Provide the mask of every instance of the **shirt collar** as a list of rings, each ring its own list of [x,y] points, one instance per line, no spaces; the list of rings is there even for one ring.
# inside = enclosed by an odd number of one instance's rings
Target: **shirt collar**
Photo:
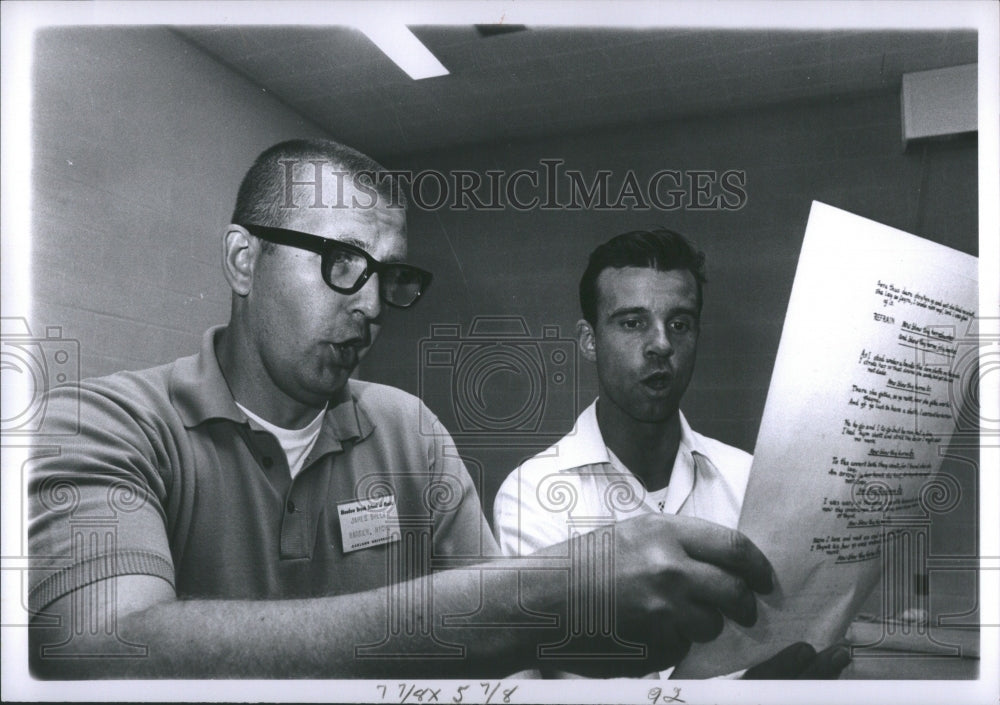
[[[557,456],[552,460],[557,464],[560,471],[567,471],[587,465],[610,464],[611,460],[598,423],[596,412],[598,400],[597,399],[580,414],[572,431],[557,444]],[[699,434],[692,430],[683,413],[678,409],[681,432],[678,453],[697,453],[708,459],[710,464],[714,465]]]
[[[555,445],[555,454],[551,460],[559,471],[567,471],[584,466],[606,463],[610,463],[610,457],[599,427],[596,414],[597,400],[595,400],[579,416],[572,430]]]
[[[171,377],[169,392],[172,403],[187,428],[192,428],[210,419],[225,419],[240,423],[247,423],[247,418],[234,402],[232,394],[223,375],[215,353],[215,343],[225,326],[217,326],[209,329],[203,336],[198,354],[176,360]]]
[[[680,418],[681,434],[679,448],[679,452],[685,451],[698,454],[713,462],[703,441],[703,437],[699,434],[693,431],[682,412],[678,410],[679,420]]]
[[[374,429],[374,425],[360,403],[359,405],[348,380],[346,385],[343,400],[338,403],[331,401],[331,405],[327,411],[323,429],[320,437],[321,441],[328,432],[332,437],[341,442],[349,440],[362,440],[368,437]]]
[[[248,417],[236,406],[231,392],[221,370],[215,351],[215,344],[225,327],[217,326],[207,330],[203,337],[200,350],[197,354],[176,360],[170,381],[170,394],[171,402],[187,428],[193,428],[210,419],[223,419],[242,424],[248,424]],[[348,383],[337,398],[331,401],[325,416],[319,440],[338,446],[345,440],[362,440],[372,433],[374,426],[365,410],[357,402]]]

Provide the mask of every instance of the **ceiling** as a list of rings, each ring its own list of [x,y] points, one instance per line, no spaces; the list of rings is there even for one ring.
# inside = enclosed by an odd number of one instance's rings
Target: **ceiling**
[[[338,139],[380,158],[466,143],[505,140],[587,130],[610,125],[671,119],[858,92],[898,91],[903,73],[977,62],[976,33],[969,31],[798,31],[530,27],[525,30],[486,36],[470,26],[410,26],[413,32],[452,73],[446,76],[414,82],[359,31],[348,27],[272,26],[183,27],[175,30],[209,54],[241,74]]]

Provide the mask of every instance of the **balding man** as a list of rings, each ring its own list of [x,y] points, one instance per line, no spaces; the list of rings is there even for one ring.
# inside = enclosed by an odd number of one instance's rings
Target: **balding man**
[[[160,367],[85,381],[72,394],[56,390],[49,399],[48,422],[74,425],[79,402],[81,430],[35,468],[30,482],[31,664],[42,677],[334,677],[503,675],[538,665],[539,645],[559,643],[566,633],[568,562],[576,549],[565,543],[538,554],[549,561],[497,560],[498,548],[484,520],[475,488],[445,429],[419,400],[395,388],[348,379],[378,334],[385,305],[407,309],[424,295],[432,275],[408,263],[404,201],[370,158],[332,141],[291,141],[274,146],[259,157],[241,184],[234,213],[223,239],[223,273],[232,291],[230,321],[206,333],[199,353]],[[677,662],[693,640],[712,639],[726,616],[747,625],[756,618],[754,593],[771,589],[770,566],[751,542],[732,530],[652,515],[618,527],[613,582],[581,586],[589,590],[616,590],[615,631],[623,639],[644,647],[614,664],[587,659],[587,641],[569,657],[551,656],[553,667],[602,674],[639,674]],[[555,626],[502,627],[524,619],[523,606],[560,617]]]

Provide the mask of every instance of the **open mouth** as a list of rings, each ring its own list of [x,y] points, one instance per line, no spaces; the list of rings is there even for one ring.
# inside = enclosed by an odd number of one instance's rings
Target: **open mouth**
[[[342,343],[329,342],[329,345],[332,352],[335,364],[344,367],[352,367],[356,365],[358,360],[359,351],[362,346],[362,342],[358,340],[353,340]]]
[[[654,391],[663,391],[670,388],[672,380],[672,375],[668,372],[662,371],[648,375],[642,379],[642,383],[648,388]]]

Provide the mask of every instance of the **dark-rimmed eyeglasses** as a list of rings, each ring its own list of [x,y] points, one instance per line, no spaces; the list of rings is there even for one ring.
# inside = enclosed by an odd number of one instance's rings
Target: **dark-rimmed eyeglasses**
[[[256,237],[269,242],[307,250],[321,255],[321,268],[323,279],[330,288],[342,294],[352,294],[360,290],[374,273],[379,276],[379,291],[381,300],[394,307],[406,308],[415,304],[430,284],[433,278],[430,272],[408,264],[391,262],[387,263],[380,262],[358,246],[294,230],[250,224],[238,224]]]

